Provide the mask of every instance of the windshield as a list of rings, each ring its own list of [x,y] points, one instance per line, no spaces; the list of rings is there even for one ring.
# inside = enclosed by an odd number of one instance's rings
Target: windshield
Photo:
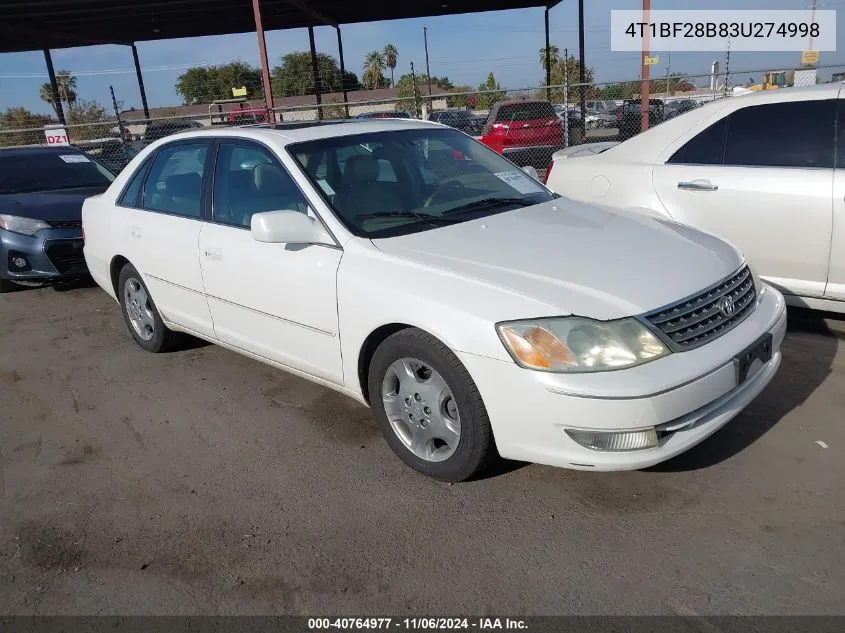
[[[364,237],[387,237],[425,230],[552,200],[554,196],[542,185],[506,159],[465,134],[449,129],[419,129],[337,137],[290,145],[289,150],[338,217],[354,234]]]
[[[16,153],[4,156],[0,152],[0,193],[22,193],[108,185],[116,178],[110,171],[84,154],[70,151],[66,153],[49,151],[44,152]]]
[[[547,102],[530,102],[507,104],[500,107],[496,115],[496,120],[503,121],[528,121],[551,118],[556,116],[555,110],[551,104]]]

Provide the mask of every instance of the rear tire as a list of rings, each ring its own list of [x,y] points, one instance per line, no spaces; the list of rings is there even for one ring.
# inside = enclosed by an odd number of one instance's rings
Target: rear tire
[[[438,339],[420,329],[408,328],[391,335],[377,349],[370,364],[368,375],[368,393],[375,417],[389,446],[410,467],[432,478],[449,482],[461,482],[484,471],[497,457],[490,421],[481,396],[469,373],[454,353]]]
[[[152,298],[138,271],[130,264],[125,264],[120,272],[117,290],[122,312],[129,331],[138,345],[147,351],[154,353],[168,351],[179,341],[179,334],[168,329],[164,324]]]

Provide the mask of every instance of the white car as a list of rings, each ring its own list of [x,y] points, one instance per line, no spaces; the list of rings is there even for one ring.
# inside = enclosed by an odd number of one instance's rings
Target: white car
[[[760,283],[739,252],[724,241],[677,224],[562,200],[497,153],[459,131],[434,123],[409,120],[379,120],[340,123],[318,122],[188,132],[168,137],[143,150],[101,196],[87,199],[83,211],[86,261],[97,283],[120,303],[130,333],[142,348],[157,353],[172,344],[176,333],[189,333],[339,391],[370,406],[390,446],[410,467],[436,478],[458,482],[480,471],[496,456],[592,471],[637,469],[661,462],[695,445],[729,421],[765,387],[778,369],[786,319],[782,295]]]
[[[837,137],[837,115],[840,128],[845,113],[841,82],[801,88],[778,89],[717,100],[680,115],[615,146],[606,144],[596,154],[559,152],[545,183],[554,191],[574,200],[615,208],[641,211],[687,224],[720,236],[736,245],[758,267],[761,277],[784,293],[789,304],[845,312],[845,170],[845,145],[841,131]]]

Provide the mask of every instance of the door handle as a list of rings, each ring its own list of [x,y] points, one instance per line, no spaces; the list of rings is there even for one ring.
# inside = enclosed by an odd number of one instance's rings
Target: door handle
[[[209,259],[213,261],[222,261],[223,258],[222,249],[214,248],[205,248],[203,252],[204,256]]]
[[[718,186],[713,184],[706,180],[693,180],[695,181],[678,182],[677,189],[699,191],[714,191],[718,190]]]

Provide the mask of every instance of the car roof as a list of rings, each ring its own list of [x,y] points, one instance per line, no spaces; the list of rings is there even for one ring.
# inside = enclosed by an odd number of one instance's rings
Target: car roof
[[[376,133],[390,131],[411,130],[423,128],[438,129],[451,129],[439,123],[407,118],[393,119],[362,119],[285,122],[277,124],[263,124],[217,128],[207,127],[173,134],[155,142],[163,144],[172,141],[206,137],[231,137],[252,138],[258,140],[271,140],[283,145],[327,138]]]
[[[35,145],[24,145],[22,146],[0,147],[0,155],[6,156],[13,155],[54,154],[84,153],[76,147],[67,145],[59,146]]]

